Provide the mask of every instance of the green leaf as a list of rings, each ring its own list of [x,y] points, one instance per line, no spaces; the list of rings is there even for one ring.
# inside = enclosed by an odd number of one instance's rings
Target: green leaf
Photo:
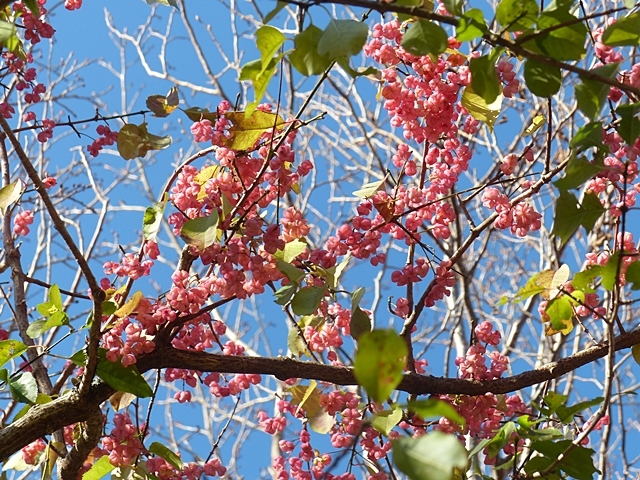
[[[560,67],[550,66],[527,58],[524,68],[524,75],[527,86],[534,95],[541,97],[550,97],[559,91],[562,80]]]
[[[261,54],[262,69],[261,72],[263,72],[267,69],[270,62],[276,54],[285,41],[287,39],[280,30],[270,25],[264,25],[256,31],[256,45]]]
[[[351,311],[350,326],[350,334],[354,339],[358,340],[362,335],[366,333],[371,332],[372,325],[371,320],[367,314],[359,307],[357,307]]]
[[[392,441],[393,462],[399,470],[406,474],[412,480],[453,480],[455,471],[466,471],[468,464],[468,452],[454,435],[436,431],[416,438],[399,438]]]
[[[448,48],[448,36],[445,30],[440,26],[428,20],[423,19],[419,19],[407,30],[402,39],[401,45],[408,53],[418,56],[431,55],[438,55],[443,52]]]
[[[482,10],[475,8],[468,11],[460,17],[458,25],[456,28],[456,39],[462,42],[473,40],[482,36],[489,32],[485,22]]]
[[[465,89],[462,98],[461,103],[467,110],[474,119],[485,122],[489,128],[490,131],[493,132],[493,127],[501,111],[503,96],[500,94],[493,103],[487,104],[483,97],[475,93],[471,85],[468,85]]]
[[[401,381],[405,365],[407,353],[407,347],[403,339],[393,330],[375,330],[363,334],[358,341],[358,347],[354,362],[354,374],[358,382],[376,402],[381,403],[385,401]]]
[[[147,398],[153,396],[153,391],[135,365],[124,367],[120,361],[112,362],[106,359],[106,349],[100,348],[98,352],[98,363],[96,371],[96,375],[115,390],[130,393],[141,398]],[[79,350],[69,359],[75,364],[79,366],[84,366],[86,359],[86,355],[83,350]]]
[[[0,215],[4,216],[6,213],[9,207],[19,200],[20,196],[21,196],[24,185],[21,180],[17,180],[1,188],[0,189]]]
[[[568,407],[561,406],[556,409],[556,414],[562,423],[566,424],[570,424],[573,420],[576,413],[580,412],[584,409],[600,405],[604,401],[604,397],[598,397],[591,400],[581,402],[575,405]]]
[[[325,286],[307,286],[298,290],[291,301],[291,307],[294,313],[298,315],[309,315],[314,313],[319,307],[325,295],[327,290]]]
[[[578,202],[574,195],[567,191],[561,190],[560,195],[556,203],[556,212],[552,234],[558,236],[563,244],[571,237],[580,226],[584,226],[588,232],[592,229],[595,223],[606,210],[601,204],[596,194],[585,194],[581,206]]]
[[[292,282],[298,286],[300,282],[305,275],[305,272],[297,267],[281,260],[277,260],[277,264],[276,265],[279,271]]]
[[[179,456],[164,445],[158,442],[153,442],[149,447],[149,452],[162,458],[178,470],[182,470],[183,466],[182,460]]]
[[[462,9],[464,4],[463,0],[442,0],[445,7],[449,13],[455,16],[460,16],[464,14]]]
[[[143,220],[143,229],[144,239],[154,241],[161,226],[164,212],[167,204],[166,195],[163,201],[154,203],[154,204],[146,208]]]
[[[620,122],[615,128],[628,145],[632,146],[640,135],[640,120],[636,117],[640,111],[640,101],[639,103],[629,104],[620,106],[616,109],[616,113],[620,116]]]
[[[218,239],[218,213],[215,208],[208,217],[200,217],[186,221],[181,229],[180,236],[188,245],[193,246],[201,251],[214,244]]]
[[[640,364],[640,344],[635,344],[637,345],[633,345],[632,350],[632,355],[635,361],[639,366]]]
[[[408,403],[409,410],[413,411],[419,415],[425,420],[432,418],[444,417],[464,428],[466,423],[464,417],[460,415],[456,409],[449,402],[435,398],[430,398],[426,400],[415,400]]]
[[[513,434],[516,430],[515,423],[510,421],[504,424],[491,438],[485,439],[478,443],[474,449],[469,454],[470,457],[475,455],[486,448],[488,457],[491,458],[495,458],[499,453],[512,439]]]
[[[565,336],[573,330],[573,309],[572,304],[568,296],[564,295],[551,299],[548,303],[545,312],[549,316],[551,324],[554,330],[563,333]]]
[[[38,320],[31,323],[27,329],[27,333],[31,338],[35,338],[39,336],[43,333],[53,328],[56,328],[65,325],[69,325],[69,320],[67,314],[64,312],[56,312],[50,316],[45,320]]]
[[[281,11],[287,6],[287,3],[282,1],[277,1],[276,7],[267,14],[264,18],[264,23],[267,24]]]
[[[311,23],[306,29],[294,37],[294,51],[289,54],[289,60],[294,68],[303,75],[308,76],[321,74],[330,66],[332,62],[328,55],[320,55],[318,52],[318,45],[323,35],[324,31]]]
[[[167,148],[171,143],[171,136],[166,136],[162,137],[152,134],[147,131],[146,122],[139,125],[129,124],[124,125],[119,132],[117,141],[118,151],[124,160],[130,160],[137,157],[143,157],[151,150],[159,150]]]
[[[393,429],[402,419],[402,409],[396,405],[393,409],[375,412],[372,421],[372,425],[374,429],[386,436],[389,436],[389,434]]]
[[[361,76],[374,76],[377,81],[380,77],[379,71],[372,67],[366,67],[368,68],[361,67],[357,69],[352,68],[348,57],[344,56],[345,57],[338,57],[335,62],[349,75],[353,78],[357,78]]]
[[[625,274],[625,279],[628,284],[632,283],[631,290],[635,291],[640,289],[640,262],[635,262],[627,267]]]
[[[355,20],[340,20],[332,19],[324,31],[318,43],[318,55],[327,57],[331,60],[335,60],[341,57],[349,57],[360,53],[366,41],[368,34],[368,28],[366,24]]]
[[[570,144],[571,148],[576,148],[583,147],[580,149],[585,150],[591,147],[603,148],[602,139],[602,122],[590,122],[579,129],[571,140]]]
[[[310,354],[309,350],[303,338],[301,338],[300,334],[297,328],[290,326],[289,328],[287,340],[287,345],[292,354],[297,357],[301,357]]]
[[[568,10],[564,9],[550,11],[546,11],[540,15],[537,24],[539,31],[535,33],[535,40],[527,42],[525,36],[524,46],[533,50],[538,50],[545,55],[554,59],[562,61],[579,60],[585,56],[586,52],[585,43],[587,35],[587,30],[584,24],[576,21],[576,17],[570,14]],[[532,48],[532,42],[537,48]]]
[[[254,88],[254,101],[247,105],[245,115],[250,116],[254,113],[256,108],[263,97],[280,61],[286,53],[281,53],[270,61],[264,69],[260,59],[249,62],[243,66],[240,73],[239,80],[250,80]]]
[[[166,117],[172,113],[179,105],[178,89],[174,86],[170,90],[166,96],[156,94],[148,97],[147,96],[146,103],[147,108],[153,112],[154,116],[162,118]]]
[[[605,102],[607,96],[610,89],[609,85],[595,80],[583,78],[581,83],[575,87],[575,94],[579,108],[590,120],[594,121],[598,116]],[[619,63],[612,63],[590,70],[594,74],[609,79],[615,78],[619,68]]]
[[[609,26],[604,32],[602,36],[602,41],[605,45],[612,46],[636,46],[640,44],[640,12],[635,12],[619,20],[615,23]]]
[[[279,305],[286,305],[291,299],[297,290],[297,285],[293,284],[283,286],[274,293],[276,299],[275,303]]]
[[[584,157],[578,157],[574,155],[570,159],[566,169],[564,177],[554,182],[554,185],[561,190],[566,190],[575,189],[580,187],[589,180],[602,171],[607,168],[603,165],[595,164],[590,162]]]
[[[33,404],[36,402],[38,394],[38,388],[34,377],[31,372],[25,372],[10,380],[9,384],[12,396],[17,401],[22,403]]]
[[[112,471],[116,467],[109,462],[109,456],[105,455],[96,461],[87,472],[82,475],[82,480],[100,480]]]
[[[22,2],[36,18],[40,16],[40,12],[39,7],[37,0],[23,0],[23,2]]]
[[[14,24],[0,19],[0,44],[6,45],[8,40],[16,34],[16,28]]]
[[[363,198],[363,199],[372,197],[376,192],[380,191],[384,191],[384,187],[386,180],[386,176],[384,179],[377,181],[364,184],[361,189],[356,190],[351,194],[359,198]]]
[[[472,80],[471,84],[474,92],[483,98],[485,102],[489,105],[496,101],[502,90],[501,84],[495,66],[495,61],[492,61],[489,54],[478,58],[472,58],[470,61],[470,69],[472,76]]]
[[[538,15],[538,6],[536,0],[501,0],[496,10],[496,17],[498,21],[504,29],[509,32],[519,31],[523,31],[529,28],[536,22]]]
[[[0,341],[0,367],[4,366],[8,361],[19,356],[27,350],[27,346],[23,343],[17,340],[10,339]]]
[[[558,468],[577,480],[592,480],[594,473],[600,473],[595,467],[593,462],[594,450],[579,446],[572,445],[572,440],[562,440],[557,442],[549,441],[538,441],[532,443],[531,448],[549,458],[555,460],[561,458]],[[570,447],[572,450],[565,454]]]
[[[308,244],[304,241],[297,239],[295,239],[285,245],[284,250],[278,250],[274,255],[275,259],[281,260],[287,263],[291,263],[291,262],[308,248]]]

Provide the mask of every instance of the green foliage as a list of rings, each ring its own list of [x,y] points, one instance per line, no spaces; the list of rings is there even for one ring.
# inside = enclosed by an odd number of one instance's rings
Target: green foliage
[[[294,313],[298,315],[309,315],[314,313],[319,307],[327,291],[327,286],[306,286],[297,291],[291,301],[291,307]]]
[[[543,12],[538,19],[536,31],[524,34],[518,41],[525,47],[531,50],[557,60],[566,61],[582,59],[586,53],[585,42],[587,35],[587,29],[583,23],[576,22],[576,17],[570,14],[567,7]]]
[[[505,31],[511,32],[518,31],[523,31],[531,27],[537,20],[539,8],[535,0],[502,0],[498,5],[496,12],[496,18]]]
[[[524,470],[529,474],[541,471],[551,466],[557,459],[561,459],[558,466],[552,472],[558,476],[558,478],[562,478],[562,472],[578,480],[593,480],[593,474],[600,472],[594,467],[593,458],[594,450],[581,446],[577,446],[573,445],[571,440],[552,441],[550,440],[542,440],[532,443],[531,449],[541,454],[543,457],[535,457],[525,465]]]
[[[324,31],[311,23],[306,29],[294,37],[294,50],[289,54],[289,59],[294,68],[303,75],[308,76],[320,74],[326,70],[332,64],[332,60],[328,54],[322,55],[318,54],[318,45],[324,33]]]
[[[470,457],[475,455],[482,451],[486,448],[488,457],[495,458],[508,443],[512,441],[512,437],[516,430],[517,425],[513,422],[506,422],[495,434],[492,438],[488,438],[481,441],[475,447],[469,454]]]
[[[0,19],[0,44],[6,45],[8,40],[14,36],[16,32],[16,28],[14,24]]]
[[[154,442],[148,447],[149,452],[162,458],[175,468],[181,471],[183,463],[179,456],[164,445],[159,442]]]
[[[9,339],[0,341],[0,367],[4,366],[10,360],[19,356],[27,350],[27,346],[23,343],[17,340],[13,339]]]
[[[471,85],[475,93],[483,98],[487,105],[489,105],[496,101],[502,90],[502,86],[495,67],[495,61],[490,54],[477,58],[470,59],[470,68],[472,75],[472,81]]]
[[[318,54],[326,57],[331,60],[337,60],[342,57],[349,57],[360,53],[366,41],[368,34],[368,28],[366,24],[353,20],[342,20],[332,19],[329,23],[318,43]]]
[[[475,8],[469,10],[460,17],[458,25],[456,28],[456,39],[460,41],[469,41],[481,37],[487,33],[488,31],[482,10]]]
[[[493,103],[487,103],[485,99],[480,95],[476,94],[471,85],[468,85],[465,89],[461,101],[462,105],[466,108],[469,113],[474,119],[485,122],[489,128],[490,131],[493,131],[493,127],[501,111],[503,97],[500,93]]]
[[[524,76],[527,86],[533,94],[542,97],[550,97],[559,91],[562,81],[562,75],[559,67],[552,66],[529,59],[525,62],[524,71]]]
[[[433,418],[439,418],[444,417],[464,428],[466,423],[465,419],[457,411],[449,402],[435,398],[430,398],[426,400],[413,400],[409,402],[407,406],[409,410],[417,414],[425,420]]]
[[[602,122],[590,122],[580,128],[571,140],[570,143],[571,148],[585,150],[592,147],[597,147],[603,149],[604,147],[602,143]]]
[[[384,402],[398,385],[402,379],[407,353],[407,347],[403,339],[394,330],[375,330],[362,334],[358,341],[358,348],[354,363],[354,373],[359,385],[363,386],[371,398],[378,403]]]
[[[33,404],[37,401],[38,391],[36,381],[31,372],[25,372],[10,379],[9,385],[12,396],[15,400],[22,403]]]
[[[640,111],[640,102],[636,103],[619,106],[616,111],[620,118],[620,122],[616,127],[616,129],[625,142],[632,146],[640,135],[640,120],[636,117]]]
[[[27,334],[32,338],[36,338],[49,329],[58,327],[64,325],[69,325],[69,320],[67,315],[64,310],[60,293],[59,287],[54,284],[49,288],[49,297],[48,301],[37,305],[36,310],[46,318],[31,323],[27,330]]]
[[[561,190],[556,205],[556,213],[552,233],[558,237],[563,245],[567,242],[581,225],[588,231],[592,229],[596,222],[606,210],[602,205],[597,195],[592,193],[584,195],[580,204],[573,194],[565,190]]]
[[[592,121],[596,120],[604,104],[610,88],[610,86],[600,81],[583,78],[581,83],[575,87],[575,94],[579,109]],[[612,63],[590,70],[593,74],[604,78],[611,79],[615,78],[619,68],[619,63]]]
[[[410,53],[417,56],[432,55],[437,55],[445,51],[448,46],[448,36],[444,29],[433,22],[424,19],[420,19],[413,23],[404,35],[402,41],[402,46]]]
[[[162,200],[164,201],[154,203],[154,204],[146,208],[143,220],[143,232],[145,240],[155,240],[158,232],[161,226],[162,220],[167,203],[167,196]]]
[[[360,301],[365,293],[365,288],[360,287],[353,293],[351,303],[350,334],[354,339],[358,340],[360,336],[371,331],[372,325],[370,318],[359,306]]]
[[[585,157],[572,155],[566,168],[564,177],[554,182],[554,184],[560,191],[565,190],[576,189],[580,187],[589,180],[606,168],[600,158],[597,162],[590,162]]]
[[[124,125],[119,131],[117,141],[118,151],[124,160],[130,160],[137,157],[144,157],[150,150],[161,150],[167,148],[171,143],[171,136],[166,136],[162,137],[149,133],[147,129],[147,124],[143,122],[141,125],[128,124]]]
[[[372,421],[372,425],[375,430],[386,436],[388,436],[391,431],[401,420],[403,415],[402,408],[396,405],[392,409],[375,412]]]
[[[217,242],[219,239],[218,225],[219,219],[218,211],[214,209],[207,217],[200,217],[186,221],[182,227],[180,237],[189,245],[201,250],[203,250]]]
[[[393,462],[399,470],[406,474],[410,480],[453,480],[455,472],[465,471],[468,465],[467,452],[456,436],[436,431],[416,438],[400,438],[392,441],[393,455]]]
[[[96,371],[96,375],[103,380],[116,391],[127,392],[142,398],[152,397],[153,391],[140,373],[135,365],[124,367],[120,361],[112,362],[106,359],[106,349],[100,348],[98,354],[98,363]],[[79,366],[84,366],[86,359],[86,355],[84,351],[80,350],[73,355],[70,359],[73,363]]]
[[[636,46],[640,44],[640,12],[635,12],[611,25],[605,30],[602,36],[602,40],[605,45],[612,46]]]
[[[105,455],[96,461],[87,472],[82,475],[82,480],[99,480],[106,476],[115,468],[109,460],[109,456]]]

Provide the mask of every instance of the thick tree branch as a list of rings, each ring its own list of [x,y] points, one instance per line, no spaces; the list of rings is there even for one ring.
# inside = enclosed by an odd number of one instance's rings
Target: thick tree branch
[[[328,382],[338,385],[357,385],[352,367],[339,367],[295,360],[289,358],[239,357],[178,350],[170,346],[159,346],[155,351],[139,359],[138,366],[141,372],[163,368],[182,368],[206,372],[233,373],[248,373],[272,375],[282,380],[293,378],[302,378]],[[498,394],[514,392],[561,376],[607,355],[610,347],[606,342],[589,348],[569,357],[545,365],[540,368],[509,377],[491,381],[482,381],[426,376],[413,373],[405,375],[397,389],[414,395],[439,394],[450,394],[483,395],[489,392]],[[96,408],[115,391],[100,381],[93,385],[85,397],[81,397],[77,390],[44,405],[34,405],[26,415],[0,431],[0,463],[12,454],[33,441],[69,424],[87,421],[96,412]],[[640,343],[640,327],[615,337],[614,350],[618,351]]]

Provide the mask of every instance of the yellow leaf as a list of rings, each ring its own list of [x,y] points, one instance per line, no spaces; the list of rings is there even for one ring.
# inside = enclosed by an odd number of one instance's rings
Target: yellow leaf
[[[475,93],[470,85],[467,85],[463,94],[461,103],[467,110],[474,119],[485,122],[492,133],[493,131],[493,127],[501,110],[503,95],[499,94],[494,102],[490,104],[487,104],[483,97]]]
[[[137,397],[131,393],[123,392],[116,392],[108,399],[114,411],[118,411],[125,408],[131,404]]]
[[[128,301],[117,310],[113,314],[120,318],[126,317],[133,313],[136,309],[140,301],[144,296],[142,292],[138,291],[133,294],[133,295]]]
[[[541,128],[544,123],[546,122],[546,118],[542,115],[538,115],[533,118],[533,119],[530,125],[528,126],[523,135],[525,137],[531,135]]]
[[[292,394],[293,398],[291,403],[298,406],[298,411],[304,409],[308,418],[314,417],[322,408],[320,402],[321,391],[316,388],[317,384],[316,380],[311,380],[309,385],[304,385],[292,386],[287,390]]]

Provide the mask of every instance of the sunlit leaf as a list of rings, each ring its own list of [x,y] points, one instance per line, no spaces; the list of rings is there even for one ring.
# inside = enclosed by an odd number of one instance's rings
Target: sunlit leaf
[[[495,63],[488,54],[478,58],[472,58],[470,61],[470,70],[472,74],[472,80],[471,85],[474,93],[483,98],[484,102],[488,105],[494,103],[502,91],[502,86],[495,67]]]
[[[17,202],[21,195],[24,185],[21,180],[17,180],[1,188],[0,189],[0,215],[4,216],[6,213],[8,208],[16,202]]]
[[[6,45],[7,41],[12,37],[15,36],[16,28],[14,24],[0,19],[0,44]]]
[[[109,460],[109,456],[103,456],[94,463],[89,470],[82,475],[82,480],[100,480],[111,472],[115,467]]]
[[[127,302],[118,309],[114,313],[117,317],[122,318],[126,317],[132,314],[137,308],[140,301],[144,298],[144,294],[140,291],[136,291]]]
[[[262,69],[261,73],[267,69],[270,62],[278,51],[286,39],[283,33],[278,29],[269,25],[263,25],[255,31],[256,41],[256,45],[261,54]]]
[[[531,135],[540,129],[546,122],[546,117],[543,115],[536,115],[532,120],[530,124],[525,131],[523,135],[525,137]]]
[[[252,148],[261,135],[267,131],[272,131],[284,125],[284,119],[279,115],[273,113],[256,110],[247,117],[246,112],[229,112],[224,115],[234,124],[230,130],[231,137],[230,148],[237,150],[247,150]]]
[[[537,21],[539,8],[536,0],[501,0],[496,10],[496,17],[498,21],[505,30],[509,32],[520,31],[524,31],[533,25]]]
[[[27,346],[23,343],[17,340],[13,339],[9,339],[0,341],[0,367],[4,366],[8,361],[19,356],[27,350]]]
[[[164,213],[167,203],[167,198],[165,194],[165,198],[162,202],[157,202],[146,208],[143,219],[143,233],[145,240],[150,240],[154,241],[161,226]]]
[[[616,128],[616,129],[620,135],[628,145],[633,145],[640,135],[640,119],[638,119],[638,114],[640,111],[640,102],[632,104],[622,105],[617,108],[616,113],[620,116],[620,121]]]
[[[602,36],[602,41],[605,45],[612,46],[635,46],[640,44],[640,12],[635,12],[621,19],[620,19],[606,28]]]
[[[192,107],[187,109],[182,110],[192,122],[197,122],[203,119],[207,119],[213,123],[217,120],[218,116],[217,112],[211,112],[207,109],[196,107]]]
[[[416,438],[401,438],[392,440],[392,450],[393,462],[399,470],[406,474],[412,480],[453,480],[455,470],[465,471],[468,464],[468,455],[467,451],[455,435],[435,431]]]
[[[128,407],[137,397],[131,393],[125,392],[116,392],[109,398],[109,402],[112,407],[116,412],[120,410]]]
[[[386,410],[375,412],[372,421],[372,425],[374,429],[386,436],[389,436],[389,434],[393,429],[402,419],[403,411],[399,406],[396,406],[390,410]]]
[[[354,373],[359,385],[363,386],[374,401],[381,403],[385,401],[401,381],[405,365],[407,353],[407,347],[403,339],[393,330],[376,330],[362,334],[358,341],[358,348],[354,363]]]
[[[278,260],[276,264],[279,271],[284,275],[292,282],[298,286],[299,283],[305,275],[304,271],[297,267],[281,260]]]
[[[560,332],[565,335],[569,334],[573,329],[573,308],[570,300],[568,296],[565,295],[551,299],[547,305],[545,312],[549,317],[551,323],[552,329],[547,332],[548,335]]]
[[[461,103],[467,110],[474,119],[485,122],[492,133],[493,127],[500,113],[503,99],[503,95],[501,93],[492,104],[487,104],[483,97],[475,93],[470,84],[465,89],[462,98]]]
[[[408,408],[416,413],[425,420],[435,418],[444,417],[464,428],[466,423],[464,418],[449,402],[435,398],[430,398],[426,400],[413,400],[408,403]]]
[[[379,181],[372,182],[364,184],[362,188],[353,192],[353,195],[359,198],[369,198],[379,191],[384,191],[384,185],[386,181],[386,177]]]
[[[516,294],[512,301],[518,303],[526,299],[544,292],[550,288],[555,272],[549,268],[533,275],[527,282]]]

